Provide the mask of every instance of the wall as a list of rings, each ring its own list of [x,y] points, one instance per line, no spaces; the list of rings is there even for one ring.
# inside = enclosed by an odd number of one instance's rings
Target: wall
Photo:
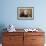
[[[46,32],[46,5],[45,5],[46,4],[46,0],[0,0],[0,25],[2,25],[2,27],[5,27],[8,26],[9,24],[13,24],[16,28],[29,28],[29,27],[33,27],[34,28],[34,27],[39,27],[39,28],[42,28]],[[17,20],[17,7],[21,7],[21,6],[23,7],[24,6],[24,7],[31,7],[31,6],[34,7],[34,20]],[[1,27],[1,26],[0,27]]]
[[[43,27],[44,30],[46,27],[45,23],[46,25],[46,20],[45,22],[46,18],[46,4],[45,6],[46,2],[45,0],[39,0],[41,1],[37,0],[1,0],[1,11],[0,20],[0,24],[4,24],[6,26],[10,24],[16,25],[14,26],[17,28],[23,28],[36,27],[40,27],[38,26]],[[24,7],[22,6],[27,7],[32,7],[30,6],[34,7],[34,20],[17,20],[17,7],[22,7],[20,6]]]

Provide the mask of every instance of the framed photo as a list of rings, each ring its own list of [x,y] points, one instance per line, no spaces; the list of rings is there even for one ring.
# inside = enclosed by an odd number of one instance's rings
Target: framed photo
[[[34,7],[18,7],[17,10],[17,19],[20,20],[30,20],[34,19]]]

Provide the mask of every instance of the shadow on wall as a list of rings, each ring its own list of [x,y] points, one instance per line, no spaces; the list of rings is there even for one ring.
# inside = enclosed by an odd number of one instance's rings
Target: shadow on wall
[[[2,38],[3,34],[2,33],[6,31],[6,28],[4,24],[0,24],[0,43],[2,43]],[[4,31],[4,29],[5,29],[5,30]]]

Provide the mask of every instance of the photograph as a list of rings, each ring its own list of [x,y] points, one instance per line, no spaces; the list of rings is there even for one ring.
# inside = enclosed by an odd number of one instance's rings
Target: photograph
[[[20,19],[25,20],[30,20],[34,18],[34,8],[32,7],[18,7],[17,10],[17,19],[19,19],[22,20]]]

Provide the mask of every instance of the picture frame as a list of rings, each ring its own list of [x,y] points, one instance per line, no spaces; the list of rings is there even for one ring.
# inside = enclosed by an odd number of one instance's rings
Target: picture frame
[[[20,20],[33,20],[34,18],[34,7],[18,7],[17,10],[17,19]]]

